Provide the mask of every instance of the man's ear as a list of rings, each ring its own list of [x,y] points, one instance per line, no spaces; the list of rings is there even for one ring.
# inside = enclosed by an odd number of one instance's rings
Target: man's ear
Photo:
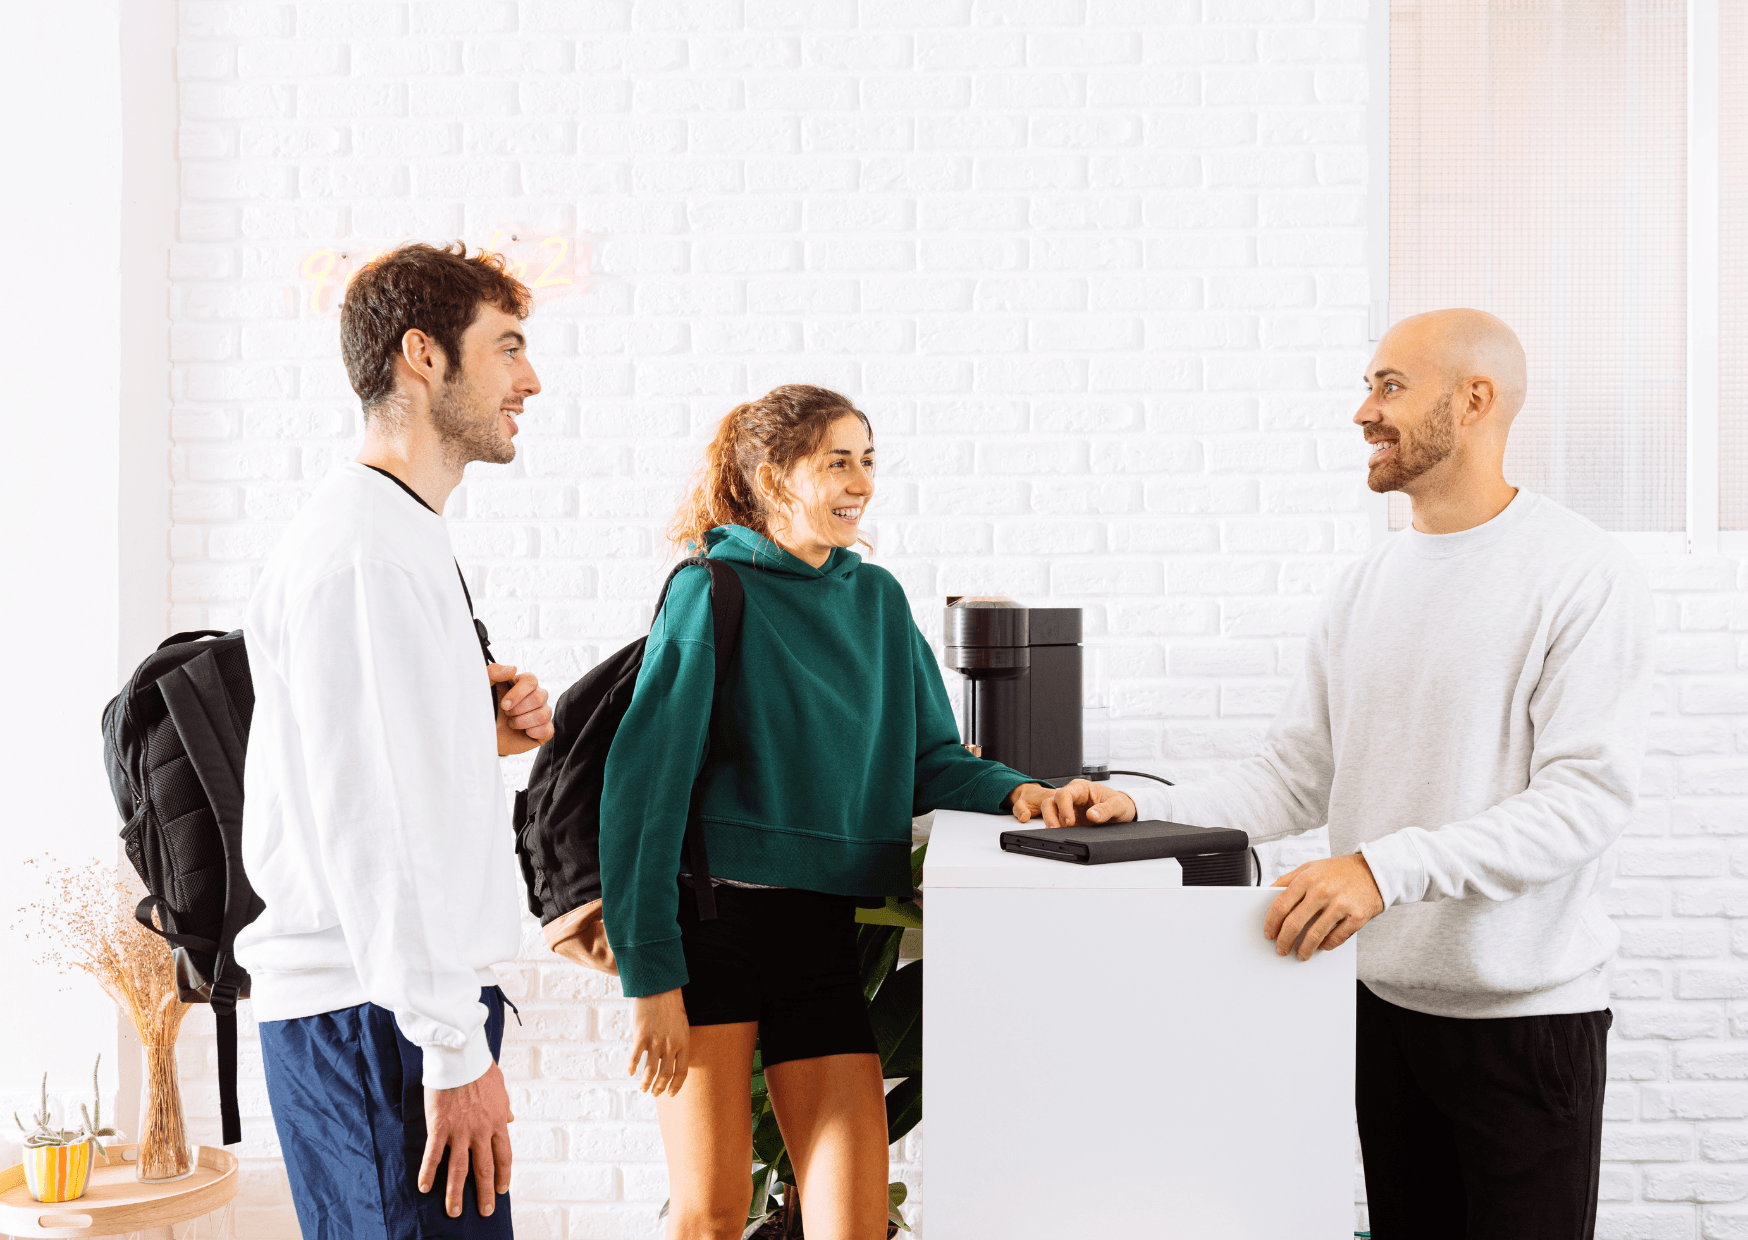
[[[1482,376],[1471,379],[1466,385],[1467,395],[1461,421],[1465,425],[1475,425],[1487,417],[1495,408],[1497,401],[1497,389],[1492,378]]]
[[[414,375],[422,379],[429,385],[433,385],[442,378],[445,368],[445,357],[440,347],[425,333],[415,328],[404,332],[401,344],[401,359]]]

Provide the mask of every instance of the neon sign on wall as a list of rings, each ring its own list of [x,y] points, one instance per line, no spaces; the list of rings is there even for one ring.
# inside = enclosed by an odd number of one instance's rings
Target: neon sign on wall
[[[483,247],[484,251],[504,255],[509,273],[528,286],[538,300],[576,288],[578,273],[587,273],[589,245],[558,234],[524,241],[520,230],[510,234],[506,246],[504,229],[499,229]],[[342,291],[365,265],[393,249],[388,247],[371,252],[349,248],[323,248],[308,253],[301,264],[300,277],[308,285],[307,308],[314,313],[337,310],[343,297],[324,298],[333,290]]]

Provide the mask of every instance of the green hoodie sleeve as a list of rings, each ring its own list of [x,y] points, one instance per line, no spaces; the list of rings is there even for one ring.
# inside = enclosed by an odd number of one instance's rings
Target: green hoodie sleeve
[[[962,745],[942,678],[929,644],[912,622],[912,666],[915,685],[917,750],[913,799],[913,818],[940,808],[999,814],[1003,801],[1014,788],[1026,782],[1039,782],[1002,764],[974,756]]]
[[[604,920],[626,998],[661,994],[689,981],[681,947],[676,883],[692,788],[703,761],[713,696],[715,668],[708,572],[700,566],[683,570],[673,581],[663,611],[652,628],[630,706],[618,728],[606,762],[601,807],[600,854]]]

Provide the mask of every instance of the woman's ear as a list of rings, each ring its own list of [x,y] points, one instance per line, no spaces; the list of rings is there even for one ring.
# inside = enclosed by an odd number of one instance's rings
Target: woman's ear
[[[762,504],[768,512],[775,514],[785,514],[793,507],[794,497],[785,484],[785,479],[769,461],[759,463],[754,476],[755,490]]]
[[[778,495],[776,472],[770,462],[762,462],[756,467],[753,480],[755,493],[766,508],[776,508]]]
[[[794,500],[784,483],[784,479],[769,461],[757,465],[754,476],[754,488],[765,514],[766,535],[775,538],[781,532],[787,531]]]

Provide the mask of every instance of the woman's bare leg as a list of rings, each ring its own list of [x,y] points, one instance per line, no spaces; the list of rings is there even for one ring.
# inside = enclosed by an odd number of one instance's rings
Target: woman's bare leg
[[[757,1030],[756,1022],[691,1027],[687,1077],[678,1095],[658,1097],[656,1104],[670,1179],[670,1205],[666,1235],[669,1240],[739,1240],[745,1228],[752,1195],[751,1065]]]
[[[888,1210],[888,1146],[883,1084],[878,1056],[871,1054],[843,1054],[781,1063],[767,1069],[766,1076],[776,1116],[797,1175],[808,1240],[885,1240]]]

